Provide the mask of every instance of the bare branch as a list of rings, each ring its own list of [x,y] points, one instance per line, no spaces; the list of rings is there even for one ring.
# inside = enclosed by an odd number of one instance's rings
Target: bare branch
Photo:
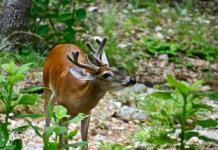
[[[16,36],[19,35],[24,35],[22,34],[27,35],[35,38],[39,41],[40,41],[46,45],[47,43],[43,38],[36,34],[30,32],[22,31],[15,31],[11,33],[7,36],[8,37],[3,38],[0,44],[0,50],[1,50],[9,46],[10,46],[10,39],[11,39]]]

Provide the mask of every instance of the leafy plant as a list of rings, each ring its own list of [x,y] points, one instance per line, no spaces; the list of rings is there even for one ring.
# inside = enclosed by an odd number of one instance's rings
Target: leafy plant
[[[145,37],[147,38],[142,38],[142,39],[134,43],[134,47],[137,48],[139,47],[144,49],[145,52],[152,55],[163,54],[167,54],[170,56],[172,56],[177,57],[177,53],[179,52],[183,52],[185,54],[190,57],[194,57],[198,56],[200,58],[205,59],[211,61],[213,61],[216,57],[218,53],[217,46],[216,46],[213,44],[209,44],[205,42],[197,40],[192,40],[188,42],[185,42],[177,43],[174,41],[166,41],[155,38],[149,37]]]
[[[46,127],[44,131],[44,137],[43,135],[44,143],[44,150],[51,150],[49,149],[55,150],[67,148],[73,148],[82,147],[86,145],[88,143],[83,141],[71,144],[64,144],[63,141],[66,140],[71,139],[77,134],[78,130],[76,129],[72,131],[68,132],[67,129],[68,124],[73,123],[77,123],[81,121],[85,118],[86,118],[86,115],[82,114],[79,114],[75,117],[71,119],[69,119],[69,115],[67,115],[67,109],[64,107],[60,105],[55,106],[53,110],[52,109],[51,105],[48,105],[48,110],[54,124],[54,125],[50,127]],[[52,135],[56,135],[55,136],[54,140],[51,141],[50,138]],[[67,120],[69,121],[64,121]]]
[[[15,90],[15,85],[20,81],[24,79],[24,74],[28,71],[31,64],[25,64],[21,66],[18,67],[12,60],[11,62],[7,64],[3,64],[0,66],[2,70],[2,72],[1,70],[2,75],[0,75],[0,86],[1,84],[0,91],[0,100],[4,110],[2,111],[5,113],[5,117],[3,121],[1,122],[0,123],[0,149],[15,150],[13,149],[20,150],[22,149],[22,140],[20,139],[16,139],[12,141],[10,140],[9,135],[14,132],[19,132],[24,130],[29,127],[31,127],[31,124],[15,128],[15,129],[11,130],[9,129],[10,121],[9,123],[10,114],[13,113],[14,108],[15,108],[20,105],[34,105],[38,99],[38,95],[34,94],[22,93],[19,91]],[[16,117],[15,114],[14,117]]]
[[[146,38],[142,40],[141,39],[140,43],[143,44],[147,52],[151,54],[161,54],[176,55],[176,53],[179,49],[179,46],[176,44],[172,42],[166,42],[162,41],[159,39],[150,38]]]
[[[87,13],[85,9],[79,5],[83,2],[78,0],[76,1],[66,0],[62,1],[46,0],[39,1],[37,0],[33,0],[33,4],[32,8],[31,13],[32,32],[36,33],[43,37],[48,43],[52,44],[56,43],[71,42],[75,40],[75,36],[77,32],[82,32],[88,29],[87,28],[87,27],[83,22],[86,17]]]
[[[7,63],[9,63],[11,59],[12,60],[16,63],[19,64],[24,64],[31,63],[32,65],[32,67],[38,67],[42,66],[44,60],[44,56],[38,52],[34,51],[31,47],[23,47],[22,51],[16,51],[12,53],[7,51],[4,51],[0,52],[0,56],[1,60],[0,59],[0,64]]]
[[[194,57],[192,56],[197,56],[204,59],[211,61],[214,61],[215,60],[218,53],[218,49],[216,45],[212,44],[208,44],[208,43],[202,41],[198,41],[192,40],[191,42],[190,40],[189,46],[190,44],[190,48],[186,51],[187,56]]]
[[[213,107],[205,103],[203,100],[204,97],[208,97],[212,99],[218,100],[218,96],[216,94],[209,92],[203,92],[199,91],[203,83],[201,80],[197,81],[190,86],[187,82],[175,80],[170,74],[167,78],[168,85],[174,89],[170,91],[162,91],[154,92],[146,97],[144,102],[141,103],[141,107],[150,114],[151,120],[146,125],[153,128],[146,128],[146,136],[142,136],[142,134],[137,133],[136,136],[139,141],[144,140],[150,143],[160,145],[167,144],[176,145],[182,150],[188,147],[186,143],[189,139],[195,136],[204,141],[209,142],[213,142],[218,143],[218,141],[207,137],[202,135],[193,129],[197,126],[201,126],[204,128],[214,127],[218,125],[217,121],[212,119],[204,119],[200,116],[209,111],[212,111]]]
[[[98,145],[98,150],[125,150],[125,149],[122,145],[118,144],[114,144],[106,143],[102,141],[101,142],[99,146]]]

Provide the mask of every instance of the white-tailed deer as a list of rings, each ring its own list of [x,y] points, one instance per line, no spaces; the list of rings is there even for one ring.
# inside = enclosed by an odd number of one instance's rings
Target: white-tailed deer
[[[98,50],[93,47],[89,42],[85,45],[91,50],[90,57],[92,57],[93,63],[89,60],[89,58],[84,52],[84,51],[75,45],[71,44],[61,44],[54,47],[48,56],[44,66],[43,74],[43,78],[44,86],[48,88],[44,90],[45,102],[45,112],[48,116],[47,106],[49,102],[51,95],[53,95],[53,99],[51,101],[51,105],[57,104],[62,105],[67,108],[69,114],[73,117],[79,113],[90,114],[91,111],[105,94],[107,91],[114,90],[119,90],[129,86],[135,85],[136,81],[134,77],[128,76],[125,75],[114,68],[109,66],[108,61],[104,52],[103,48],[106,42],[106,37],[101,41],[97,39],[96,41],[99,46]],[[86,119],[81,122],[81,135],[83,141],[87,141],[88,127],[89,127],[90,115]],[[50,122],[49,116],[46,120],[46,126],[49,126]],[[84,149],[88,149],[88,146],[84,148]]]

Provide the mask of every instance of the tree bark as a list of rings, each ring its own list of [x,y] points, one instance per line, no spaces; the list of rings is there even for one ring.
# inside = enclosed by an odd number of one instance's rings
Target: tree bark
[[[28,27],[28,16],[31,8],[32,2],[32,0],[4,0],[3,5],[1,16],[0,25],[0,34],[2,38],[6,37],[7,36],[14,31],[25,31]]]

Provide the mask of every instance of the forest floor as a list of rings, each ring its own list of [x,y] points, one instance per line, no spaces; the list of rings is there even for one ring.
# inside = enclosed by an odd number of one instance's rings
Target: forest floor
[[[170,73],[174,73],[176,77],[188,81],[191,83],[197,80],[202,78],[202,71],[210,67],[216,72],[218,64],[216,63],[211,64],[207,61],[200,59],[184,58],[184,64],[186,60],[187,61],[191,62],[193,66],[190,68],[183,65],[179,65],[168,61],[168,55],[160,55],[155,58],[152,58],[143,62],[140,67],[136,74],[138,79],[141,83],[137,84],[132,88],[128,88],[124,90],[119,92],[109,93],[102,99],[92,113],[90,126],[89,133],[89,140],[90,150],[96,150],[101,141],[112,143],[117,143],[127,145],[131,149],[134,138],[133,139],[134,133],[139,127],[141,122],[146,121],[147,117],[146,114],[140,113],[140,110],[136,106],[136,102],[134,97],[131,92],[136,93],[139,97],[140,93],[142,100],[146,94],[152,92],[154,88],[149,88],[144,85],[148,84],[150,86],[164,86],[165,80],[165,76]],[[41,138],[36,135],[32,129],[28,129],[24,132],[11,136],[22,138],[25,146],[24,150],[34,150],[43,148],[43,142]],[[25,81],[21,82],[17,88],[21,88],[33,86],[38,85],[42,85],[41,79],[42,75],[41,70],[34,70],[28,74]],[[40,99],[38,105],[29,107],[22,108],[18,108],[17,113],[21,112],[32,113],[43,113],[43,99]],[[11,120],[11,129],[26,124],[23,119],[18,119],[14,120]],[[215,108],[213,113],[210,117],[218,120],[218,104],[211,101],[207,102]],[[218,131],[215,129],[211,129],[206,131],[202,130],[202,133],[214,137],[218,138]],[[40,127],[42,133],[44,126],[44,119],[34,119],[32,121],[33,125],[36,125]],[[214,88],[209,84],[207,84],[202,87],[202,90],[207,91]],[[79,125],[74,124],[70,126],[70,130],[77,128],[79,129]],[[80,133],[75,137],[74,142],[80,140]],[[202,144],[201,142],[194,139],[194,142]]]

